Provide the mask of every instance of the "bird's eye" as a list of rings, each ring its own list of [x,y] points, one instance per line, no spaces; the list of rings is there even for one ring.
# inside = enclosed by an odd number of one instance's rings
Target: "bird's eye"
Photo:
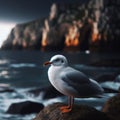
[[[61,60],[62,63],[65,61]]]

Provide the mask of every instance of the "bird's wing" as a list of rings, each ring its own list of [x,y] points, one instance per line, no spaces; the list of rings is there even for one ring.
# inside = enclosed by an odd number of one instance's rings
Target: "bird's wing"
[[[81,72],[70,67],[68,67],[62,71],[61,76],[62,80],[66,82],[70,85],[71,83],[72,85],[79,84],[85,84],[90,82],[89,78],[84,74]]]
[[[62,71],[61,78],[70,88],[70,85],[73,89],[77,91],[79,96],[82,97],[97,96],[95,95],[100,94],[102,93],[102,89],[98,84],[98,83],[92,80],[91,80],[85,75],[81,72],[69,67],[67,68]]]

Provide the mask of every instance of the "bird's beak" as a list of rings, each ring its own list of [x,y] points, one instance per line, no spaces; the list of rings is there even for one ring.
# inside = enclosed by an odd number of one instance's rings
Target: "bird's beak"
[[[48,61],[43,64],[44,66],[51,65],[53,63],[49,61]]]

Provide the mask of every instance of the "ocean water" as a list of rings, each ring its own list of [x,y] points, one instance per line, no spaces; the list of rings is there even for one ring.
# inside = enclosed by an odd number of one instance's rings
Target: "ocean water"
[[[9,106],[13,103],[29,100],[42,103],[46,106],[52,103],[59,102],[66,102],[66,98],[64,97],[60,97],[52,99],[47,100],[43,100],[42,98],[42,94],[36,97],[31,95],[26,94],[26,92],[32,89],[38,88],[50,85],[49,81],[48,80],[47,73],[48,67],[43,67],[44,62],[49,60],[53,55],[57,54],[61,54],[65,55],[68,59],[70,65],[75,68],[82,71],[90,77],[94,79],[95,79],[95,77],[103,74],[106,73],[114,74],[115,73],[120,73],[120,68],[118,67],[100,67],[90,66],[89,64],[98,60],[105,59],[112,59],[119,59],[120,57],[118,54],[98,54],[86,53],[82,52],[82,53],[78,52],[74,53],[56,52],[50,52],[30,51],[0,51],[0,91],[3,89],[1,88],[9,87],[15,91],[15,92],[0,92],[0,116],[0,120],[32,120],[32,118],[34,118],[36,114],[24,115],[25,116],[20,115],[16,115],[8,114],[6,112]],[[96,107],[96,109],[100,109],[108,98],[114,95],[115,94],[109,93],[105,95],[105,97],[98,99],[99,98],[95,98],[75,99],[76,103],[81,104],[85,104],[90,105],[94,107]],[[120,84],[118,83],[110,82],[107,82],[100,84],[114,89],[119,88]]]

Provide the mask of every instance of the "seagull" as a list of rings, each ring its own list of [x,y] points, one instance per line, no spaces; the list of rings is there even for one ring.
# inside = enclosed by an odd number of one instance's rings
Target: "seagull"
[[[66,113],[71,111],[74,103],[74,98],[83,98],[94,97],[98,97],[103,94],[104,91],[102,87],[94,80],[90,79],[83,73],[73,68],[68,65],[68,62],[65,56],[61,55],[54,55],[50,60],[50,61],[45,62],[44,65],[50,65],[49,69],[48,70],[48,77],[50,82],[55,88],[57,90],[63,94],[67,96],[68,96],[68,104],[69,105],[60,107],[60,109],[62,113]]]

